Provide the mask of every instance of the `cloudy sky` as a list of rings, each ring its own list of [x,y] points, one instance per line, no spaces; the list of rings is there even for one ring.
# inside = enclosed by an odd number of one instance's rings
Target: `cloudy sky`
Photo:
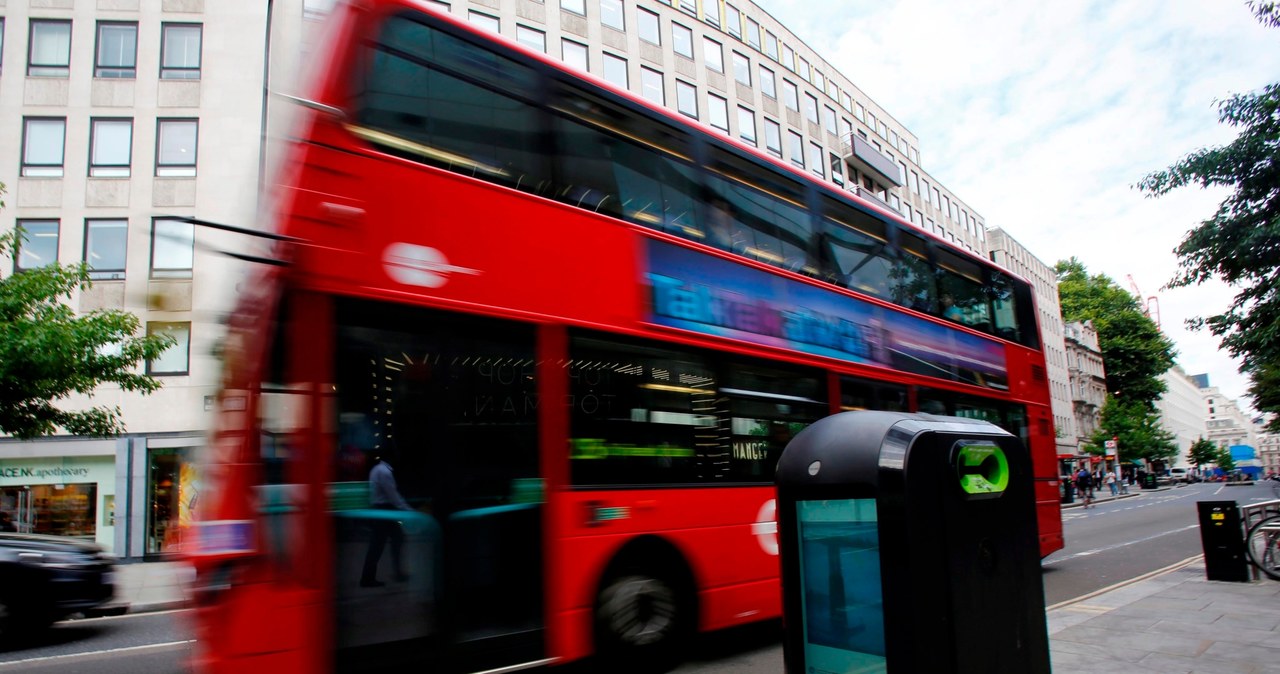
[[[1144,295],[1157,295],[1161,325],[1178,346],[1178,362],[1190,374],[1205,372],[1229,396],[1240,398],[1248,383],[1212,335],[1187,331],[1184,319],[1224,309],[1232,293],[1224,284],[1165,291],[1178,266],[1173,250],[1190,228],[1213,213],[1225,193],[1191,188],[1153,201],[1130,187],[1148,173],[1166,167],[1191,150],[1230,142],[1235,131],[1218,123],[1215,101],[1280,80],[1280,29],[1263,28],[1241,0],[1122,0],[1118,2],[971,0],[756,0],[919,138],[923,166],[983,216],[988,226],[1001,227],[1048,264],[1076,255],[1092,273],[1105,273],[1127,289],[1130,274]]]

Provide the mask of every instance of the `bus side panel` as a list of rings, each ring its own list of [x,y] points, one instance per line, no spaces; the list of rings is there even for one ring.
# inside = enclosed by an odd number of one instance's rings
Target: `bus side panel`
[[[564,205],[480,183],[455,174],[393,158],[373,159],[312,145],[305,159],[313,166],[297,195],[299,218],[331,218],[337,212],[352,220],[339,227],[307,228],[317,234],[314,245],[306,247],[302,268],[324,270],[321,283],[338,289],[394,293],[399,300],[418,295],[470,306],[499,307],[510,312],[571,318],[592,323],[634,325],[639,319],[639,293],[618,293],[638,286],[636,235],[628,226],[603,224],[598,217]],[[358,183],[356,194],[348,187],[340,203],[328,204],[334,197],[323,182],[334,173],[378,176]]]

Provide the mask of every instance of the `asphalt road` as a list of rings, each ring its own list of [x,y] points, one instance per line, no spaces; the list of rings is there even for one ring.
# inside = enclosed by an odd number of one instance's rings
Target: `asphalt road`
[[[1146,492],[1089,509],[1073,508],[1064,510],[1065,549],[1047,558],[1042,566],[1047,606],[1088,594],[1195,556],[1201,551],[1195,502],[1202,500],[1234,500],[1242,504],[1279,498],[1280,491],[1267,484],[1229,488],[1219,484],[1202,484],[1155,492]],[[59,623],[36,643],[0,652],[0,673],[170,674],[183,672],[194,648],[185,610]],[[782,671],[781,624],[773,622],[701,637],[674,674],[776,674]],[[569,670],[575,674],[592,671],[589,662]]]

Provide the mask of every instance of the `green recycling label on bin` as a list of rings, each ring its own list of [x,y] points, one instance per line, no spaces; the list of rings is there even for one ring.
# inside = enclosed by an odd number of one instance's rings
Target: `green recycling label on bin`
[[[1000,494],[1007,488],[1009,480],[1009,468],[1007,459],[1002,449],[996,444],[986,441],[961,441],[956,444],[955,455],[955,463],[959,480],[962,488],[966,493],[976,495],[989,495]]]

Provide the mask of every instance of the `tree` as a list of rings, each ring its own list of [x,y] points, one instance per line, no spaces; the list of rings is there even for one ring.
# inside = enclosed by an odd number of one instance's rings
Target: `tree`
[[[0,277],[0,432],[25,440],[51,434],[60,428],[72,434],[99,437],[118,434],[124,430],[119,409],[99,406],[77,411],[62,410],[55,404],[76,393],[90,395],[101,384],[112,383],[127,391],[150,393],[162,386],[158,380],[134,371],[141,361],[157,357],[175,341],[166,335],[137,336],[141,322],[134,314],[116,310],[99,310],[77,316],[67,303],[75,291],[88,289],[91,284],[87,264],[63,265],[56,263]],[[20,228],[0,235],[0,258],[17,255],[24,236]]]
[[[1100,349],[1103,356],[1108,393],[1122,397],[1127,401],[1141,401],[1153,406],[1167,387],[1160,378],[1174,363],[1174,345],[1141,310],[1136,299],[1106,275],[1089,275],[1083,263],[1074,257],[1056,264],[1062,315],[1067,322],[1091,320],[1098,332]]]
[[[1202,437],[1190,446],[1189,451],[1190,460],[1197,468],[1216,463],[1219,455],[1219,448],[1212,442]]]
[[[1226,146],[1197,149],[1164,170],[1148,174],[1135,186],[1150,197],[1159,197],[1184,186],[1225,187],[1234,190],[1209,218],[1190,231],[1176,249],[1180,268],[1167,287],[1175,288],[1199,284],[1216,277],[1238,290],[1225,312],[1188,321],[1193,329],[1207,327],[1230,353],[1243,361],[1242,371],[1251,375],[1250,394],[1259,410],[1280,412],[1280,378],[1273,373],[1280,368],[1280,83],[1273,83],[1256,92],[1233,95],[1217,103],[1220,122],[1239,129],[1237,137]],[[1249,2],[1249,6],[1261,24],[1280,28],[1280,6],[1275,2]]]
[[[1224,447],[1219,450],[1216,461],[1218,467],[1224,471],[1229,472],[1235,469],[1234,459],[1232,457],[1229,448]]]
[[[1115,437],[1118,442],[1118,460],[1125,463],[1141,458],[1149,462],[1167,460],[1177,455],[1178,449],[1172,434],[1162,427],[1159,413],[1144,401],[1122,399],[1108,395],[1101,413],[1100,427],[1094,432],[1085,449],[1093,454],[1102,454],[1106,441]]]

